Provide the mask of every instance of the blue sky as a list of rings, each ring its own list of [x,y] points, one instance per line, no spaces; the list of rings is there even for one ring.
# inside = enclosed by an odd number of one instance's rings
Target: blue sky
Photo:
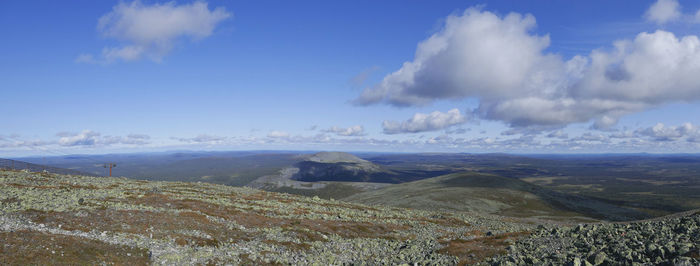
[[[298,1],[120,1],[0,1],[0,103],[0,156],[157,151],[177,149],[231,150],[250,149],[309,149],[313,150],[567,153],[582,152],[696,152],[700,145],[700,81],[692,73],[700,64],[700,48],[695,46],[700,25],[700,2],[663,0],[659,1]]]

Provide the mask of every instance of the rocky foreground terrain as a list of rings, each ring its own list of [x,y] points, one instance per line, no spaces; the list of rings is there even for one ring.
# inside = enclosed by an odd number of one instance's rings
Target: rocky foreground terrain
[[[570,227],[549,226],[541,225],[528,237],[521,239],[515,244],[508,247],[508,253],[496,259],[487,259],[498,264],[512,265],[533,264],[562,265],[678,265],[700,265],[700,256],[698,248],[700,243],[700,211],[694,211],[673,217],[666,217],[653,221],[643,221],[628,223],[583,224]]]
[[[365,205],[261,191],[256,189],[199,183],[141,181],[122,178],[90,177],[0,170],[0,264],[20,265],[33,264],[231,264],[236,265],[285,264],[397,264],[408,263],[449,265],[456,264],[554,264],[676,264],[699,265],[698,252],[700,213],[692,213],[654,221],[620,224],[557,225],[538,220],[508,218],[467,212],[440,212]]]

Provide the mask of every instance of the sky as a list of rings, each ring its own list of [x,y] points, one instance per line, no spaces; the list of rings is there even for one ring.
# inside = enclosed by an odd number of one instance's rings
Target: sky
[[[0,130],[0,156],[7,157],[189,150],[318,150],[408,152],[605,153],[698,153],[700,138],[700,2],[667,0],[647,1],[299,1],[8,1],[0,1]]]

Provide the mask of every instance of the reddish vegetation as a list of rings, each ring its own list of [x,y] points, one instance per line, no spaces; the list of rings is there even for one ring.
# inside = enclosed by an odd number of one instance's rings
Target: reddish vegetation
[[[300,228],[305,228],[311,231],[328,235],[335,234],[348,238],[367,237],[393,238],[393,233],[398,230],[406,230],[408,226],[398,225],[343,221],[277,218],[271,217],[265,213],[248,210],[242,210],[230,207],[207,203],[202,201],[173,199],[165,195],[159,194],[150,194],[141,198],[134,197],[130,199],[132,203],[141,204],[156,207],[181,209],[182,210],[195,210],[208,215],[222,218],[234,221],[238,224],[247,227],[282,227],[289,230],[297,232],[302,232],[302,230],[293,230]],[[248,200],[259,200],[268,196],[262,193],[251,194],[244,198]],[[318,237],[308,237],[312,239],[318,239]]]
[[[221,241],[234,240],[248,240],[248,235],[242,231],[232,230],[221,224],[213,222],[200,214],[192,212],[182,212],[178,215],[156,212],[131,210],[127,211],[117,210],[94,210],[77,217],[74,213],[52,212],[47,212],[32,210],[22,213],[36,223],[42,223],[52,227],[62,226],[64,230],[77,230],[88,232],[92,230],[103,231],[142,234],[156,238],[174,238],[178,244],[186,244],[202,246],[216,246]],[[179,230],[195,230],[210,235],[212,239],[186,235],[176,231]]]
[[[174,239],[178,245],[217,246],[223,241],[229,241],[250,240],[251,236],[241,230],[230,229],[225,225],[212,221],[203,214],[232,221],[247,228],[281,227],[286,231],[291,232],[302,241],[326,241],[323,235],[329,235],[336,234],[345,238],[375,238],[398,239],[396,231],[409,229],[409,226],[401,225],[347,221],[276,218],[259,211],[243,210],[196,200],[190,200],[174,199],[163,194],[151,193],[143,197],[130,197],[128,203],[180,210],[177,215],[161,212],[129,210],[114,210],[103,208],[99,208],[89,211],[83,211],[83,215],[78,216],[74,213],[50,212],[31,210],[21,213],[35,223],[42,223],[52,227],[62,226],[64,230],[77,230],[88,232],[93,230],[102,231],[141,234],[160,239]],[[183,234],[181,230],[199,231],[212,237],[206,238]],[[277,244],[294,249],[306,249],[310,246],[285,242]],[[254,194],[251,198],[256,198],[260,196]],[[123,201],[114,199],[107,199],[111,201]]]
[[[509,239],[515,240],[529,235],[529,232],[516,232],[512,233],[508,233],[492,236],[480,237],[469,240],[457,239],[440,242],[447,246],[437,251],[440,253],[447,254],[459,257],[460,261],[460,265],[469,265],[483,260],[486,258],[505,253],[508,243],[505,241]],[[477,233],[477,230],[471,233]]]
[[[0,232],[0,265],[95,265],[104,263],[110,265],[149,265],[149,260],[148,250],[140,249],[117,245],[113,245],[98,241],[71,236],[55,235],[32,231],[18,231],[14,232]]]

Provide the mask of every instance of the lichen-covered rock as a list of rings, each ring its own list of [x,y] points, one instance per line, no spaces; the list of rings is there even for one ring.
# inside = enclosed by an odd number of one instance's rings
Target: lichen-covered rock
[[[680,216],[661,218],[655,220],[624,223],[583,224],[570,227],[538,226],[530,237],[519,240],[513,247],[508,249],[508,255],[495,258],[494,262],[507,261],[512,257],[525,257],[527,264],[537,264],[531,258],[542,258],[542,264],[562,265],[566,264],[575,265],[629,265],[650,265],[654,264],[677,265],[700,265],[700,258],[694,250],[698,250],[700,239],[700,212],[690,212]],[[578,262],[577,257],[583,258]]]
[[[200,183],[166,182],[151,182],[120,178],[71,176],[0,170],[0,237],[6,232],[33,232],[49,239],[64,236],[102,243],[107,247],[129,252],[113,252],[119,256],[129,254],[152,263],[164,265],[213,264],[281,264],[324,265],[353,264],[415,264],[452,265],[464,260],[463,254],[443,249],[453,241],[465,241],[476,238],[495,238],[504,233],[530,230],[534,225],[516,221],[503,222],[500,217],[466,213],[447,213],[372,206],[260,191],[255,189]],[[25,250],[29,254],[43,251],[42,244],[13,234],[0,247],[0,261],[12,263],[49,264],[59,256],[76,259],[65,264],[92,264],[80,256],[86,246],[76,245],[77,249],[59,254],[50,248],[43,256],[25,257],[1,251],[10,250]],[[507,244],[500,242],[490,244],[493,252],[467,258],[471,261],[479,261],[505,251]],[[470,233],[482,228],[492,232],[491,236]]]

